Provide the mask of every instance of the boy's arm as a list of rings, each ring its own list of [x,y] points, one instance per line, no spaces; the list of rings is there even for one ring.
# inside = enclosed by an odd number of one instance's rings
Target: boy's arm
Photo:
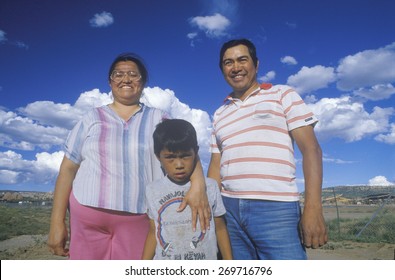
[[[217,243],[223,259],[226,260],[233,260],[231,247],[230,243],[230,240],[226,226],[223,216],[219,216],[221,217],[216,217],[214,218],[216,230]]]
[[[150,219],[150,227],[144,246],[144,248],[142,256],[142,260],[151,260],[154,258],[156,246],[157,242],[156,243],[155,230],[155,224],[154,220]]]

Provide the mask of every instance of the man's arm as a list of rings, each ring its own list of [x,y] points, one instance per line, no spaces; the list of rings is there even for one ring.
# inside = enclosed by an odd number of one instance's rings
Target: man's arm
[[[320,246],[324,245],[328,240],[326,227],[323,215],[321,198],[322,188],[322,178],[323,174],[322,167],[322,152],[314,132],[312,125],[298,128],[291,131],[291,134],[303,156],[303,170],[305,182],[305,199],[303,212],[301,220],[302,241],[306,247],[318,248]]]
[[[221,154],[219,153],[212,153],[207,176],[217,181],[219,188],[221,188],[221,181],[220,170]]]
[[[155,223],[151,218],[150,223],[150,228],[145,242],[142,256],[142,260],[151,260],[154,258],[156,246],[157,244],[155,234]]]

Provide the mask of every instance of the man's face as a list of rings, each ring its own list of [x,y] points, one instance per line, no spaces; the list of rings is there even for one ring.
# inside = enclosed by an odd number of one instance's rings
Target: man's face
[[[165,148],[160,152],[159,156],[159,160],[161,164],[168,176],[170,180],[176,183],[183,184],[188,182],[194,170],[196,161],[196,153],[193,148],[187,151],[182,151],[172,152]]]
[[[225,79],[232,88],[236,97],[242,97],[246,93],[250,93],[255,87],[257,83],[256,78],[257,66],[256,68],[254,64],[247,47],[243,45],[237,45],[237,46],[230,48],[226,50],[222,59],[222,68],[223,74]]]

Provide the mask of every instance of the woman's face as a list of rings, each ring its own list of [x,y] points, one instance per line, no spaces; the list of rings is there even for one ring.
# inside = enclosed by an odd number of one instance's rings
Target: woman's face
[[[113,79],[110,79],[110,84],[114,100],[114,102],[120,103],[125,105],[129,105],[138,104],[143,90],[143,84],[141,78],[137,80],[127,74],[127,73],[132,72],[138,75],[140,75],[139,69],[135,63],[131,61],[122,61],[117,63],[115,67],[113,72],[116,71],[120,74],[124,73],[125,74],[121,80],[114,81]]]

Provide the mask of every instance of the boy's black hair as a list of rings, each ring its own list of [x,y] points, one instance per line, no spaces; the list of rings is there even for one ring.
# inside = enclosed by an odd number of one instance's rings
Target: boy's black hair
[[[192,148],[196,153],[199,147],[198,146],[196,132],[192,124],[187,121],[180,119],[166,119],[157,125],[155,130],[153,134],[154,146],[154,151],[155,155],[159,157],[161,151],[166,148],[172,152],[184,151],[188,151]]]

